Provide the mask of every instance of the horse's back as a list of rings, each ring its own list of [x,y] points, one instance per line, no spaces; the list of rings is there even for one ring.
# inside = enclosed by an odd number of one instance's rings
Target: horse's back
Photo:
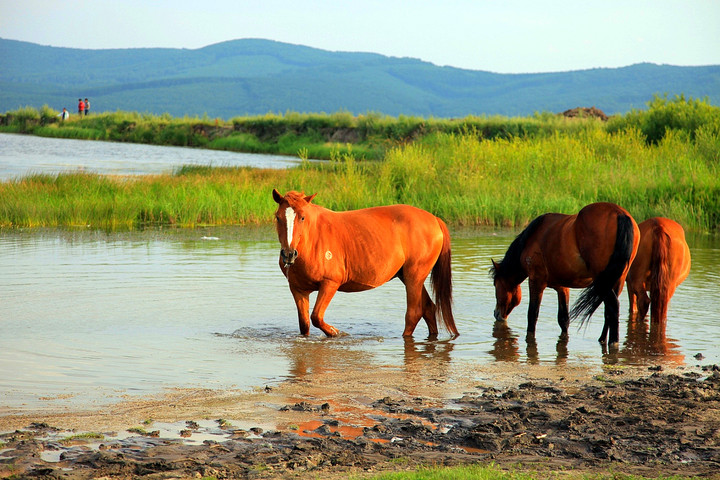
[[[616,204],[608,202],[599,202],[588,205],[579,211],[575,223],[575,230],[579,252],[593,274],[597,274],[605,269],[613,254],[621,246],[629,255],[628,261],[632,262],[637,250],[640,239],[640,234],[638,226],[628,211]],[[616,245],[617,241],[627,241],[628,245]]]
[[[438,223],[438,219],[432,213],[409,205],[400,204],[396,205],[381,206],[341,212],[336,212],[336,218],[346,226],[354,230],[355,235],[362,237],[367,235],[388,237],[387,240],[402,241],[408,238],[422,242],[431,237],[442,239],[442,232]]]
[[[389,280],[400,272],[412,268],[425,277],[429,274],[443,247],[444,235],[438,218],[424,210],[407,205],[392,205],[340,212],[327,211],[324,220],[327,226],[326,232],[334,237],[325,239],[323,243],[343,257],[345,267],[346,287],[351,290],[376,287]]]

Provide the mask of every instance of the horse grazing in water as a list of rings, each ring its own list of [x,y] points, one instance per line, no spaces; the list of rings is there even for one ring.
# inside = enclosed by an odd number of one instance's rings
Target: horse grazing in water
[[[606,342],[608,330],[610,344],[619,343],[619,294],[631,263],[635,256],[640,238],[637,224],[627,211],[613,203],[595,203],[586,206],[574,215],[547,213],[536,218],[514,239],[500,264],[494,261],[490,271],[493,278],[496,294],[496,307],[494,313],[496,321],[506,321],[508,315],[521,301],[521,283],[528,278],[530,296],[527,332],[528,336],[534,336],[542,296],[546,286],[555,289],[558,295],[558,319],[563,335],[567,334],[570,318],[582,317],[582,323],[586,322],[601,303],[605,305],[605,323],[599,342]],[[572,313],[568,311],[569,288],[586,288],[573,307]]]
[[[337,291],[350,292],[363,291],[377,287],[396,277],[405,284],[407,306],[403,336],[411,336],[420,318],[424,318],[431,336],[438,335],[437,316],[441,317],[448,332],[454,336],[458,335],[452,312],[452,284],[450,235],[444,222],[428,212],[408,205],[383,206],[343,212],[335,212],[311,203],[315,195],[308,196],[292,190],[283,196],[274,188],[273,197],[278,206],[275,216],[278,236],[281,246],[279,265],[288,282],[297,307],[301,335],[309,335],[310,322],[329,336],[337,336],[338,330],[324,321],[325,310]],[[430,273],[435,297],[434,304],[423,284]],[[311,315],[309,315],[309,294],[314,291],[319,292]]]
[[[691,261],[690,253],[683,228],[673,220],[656,216],[639,224],[641,237],[637,255],[632,264],[626,280],[630,304],[630,315],[637,313],[637,319],[644,319],[651,306],[651,323],[665,326],[669,302],[678,285],[686,279],[690,271]],[[646,295],[649,290],[650,296]]]

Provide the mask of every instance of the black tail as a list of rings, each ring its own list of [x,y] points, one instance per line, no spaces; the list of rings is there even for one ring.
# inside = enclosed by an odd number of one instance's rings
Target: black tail
[[[614,295],[613,288],[618,282],[629,263],[632,256],[634,239],[633,221],[628,215],[619,215],[617,219],[617,230],[614,250],[606,267],[581,294],[575,303],[570,313],[571,320],[582,316],[581,325],[585,324],[610,293]]]

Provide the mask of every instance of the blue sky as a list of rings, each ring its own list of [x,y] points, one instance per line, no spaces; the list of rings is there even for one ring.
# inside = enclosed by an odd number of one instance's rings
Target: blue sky
[[[559,1],[537,0],[365,0],[359,1],[337,0],[205,0],[0,0],[0,37],[54,46],[92,49],[161,47],[193,49],[236,38],[264,38],[336,51],[363,51],[398,57],[414,57],[440,65],[505,73],[562,71],[602,67],[619,67],[641,62],[678,65],[720,64],[720,0],[591,0]]]

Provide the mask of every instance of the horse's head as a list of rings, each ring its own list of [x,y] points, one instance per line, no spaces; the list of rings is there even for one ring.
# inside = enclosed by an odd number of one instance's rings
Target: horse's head
[[[493,260],[493,265],[490,270],[494,282],[496,297],[496,306],[494,312],[495,321],[506,321],[511,311],[521,302],[521,289],[520,284],[510,280],[505,276],[498,274],[500,266]]]
[[[302,193],[294,191],[290,191],[284,197],[275,188],[273,191],[273,198],[278,205],[278,209],[275,213],[276,228],[281,247],[280,257],[286,269],[293,264],[298,256],[297,246],[303,236],[307,209],[316,194],[310,196],[306,196]]]

